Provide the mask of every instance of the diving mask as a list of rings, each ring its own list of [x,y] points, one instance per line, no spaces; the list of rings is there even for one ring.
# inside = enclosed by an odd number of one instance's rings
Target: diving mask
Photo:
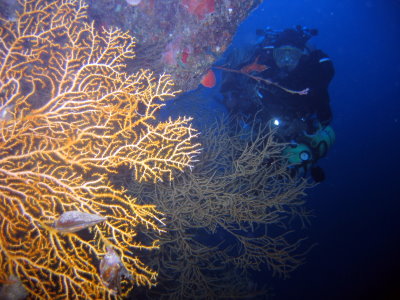
[[[296,68],[302,55],[303,55],[303,51],[298,48],[292,46],[286,45],[273,49],[273,57],[275,61],[275,62],[280,69],[284,69],[288,71],[291,71]]]

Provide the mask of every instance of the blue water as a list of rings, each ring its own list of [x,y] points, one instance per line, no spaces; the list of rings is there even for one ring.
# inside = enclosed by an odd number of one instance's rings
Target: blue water
[[[306,231],[310,240],[319,243],[308,255],[306,264],[302,266],[287,280],[273,280],[277,299],[400,299],[399,271],[400,267],[400,179],[399,175],[400,113],[400,1],[390,0],[266,0],[241,26],[234,42],[238,47],[255,41],[255,29],[269,26],[275,29],[291,27],[298,24],[319,29],[319,35],[311,41],[331,56],[335,64],[336,74],[330,86],[331,102],[334,113],[333,125],[337,134],[337,142],[322,163],[327,175],[326,181],[313,190],[308,197],[308,207],[314,210],[315,217],[310,228]],[[393,292],[397,293],[395,298],[387,296]]]

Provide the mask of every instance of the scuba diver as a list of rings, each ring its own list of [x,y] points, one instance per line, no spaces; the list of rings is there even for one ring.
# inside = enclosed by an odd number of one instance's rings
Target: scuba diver
[[[258,30],[257,34],[263,36],[262,40],[256,47],[246,54],[249,59],[234,63],[240,55],[235,54],[228,59],[231,63],[232,69],[221,67],[224,71],[221,89],[224,104],[230,112],[245,122],[261,122],[270,121],[277,127],[277,133],[281,141],[290,143],[284,152],[292,167],[294,173],[304,175],[309,171],[316,182],[324,181],[325,176],[323,170],[316,165],[318,159],[324,157],[335,140],[335,134],[330,124],[332,117],[328,87],[334,75],[334,68],[331,60],[322,50],[314,49],[307,44],[308,40],[319,33],[316,29],[308,29],[301,26],[280,31],[269,30]]]

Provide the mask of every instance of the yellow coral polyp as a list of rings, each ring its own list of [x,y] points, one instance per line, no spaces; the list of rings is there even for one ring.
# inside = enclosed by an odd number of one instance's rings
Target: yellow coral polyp
[[[0,35],[0,281],[4,282],[13,275],[17,276],[32,297],[46,299],[65,299],[69,298],[104,299],[116,297],[112,291],[103,285],[98,270],[99,262],[106,252],[106,246],[111,246],[121,258],[123,265],[133,277],[133,282],[124,281],[121,297],[126,295],[134,284],[151,286],[155,284],[157,273],[141,262],[137,255],[138,250],[158,248],[156,241],[144,245],[137,238],[137,226],[141,224],[150,231],[161,232],[162,216],[153,205],[139,205],[134,198],[126,195],[124,190],[115,187],[109,179],[111,173],[117,173],[120,166],[129,166],[132,170],[132,176],[139,181],[172,180],[175,171],[182,171],[192,163],[199,150],[199,145],[193,142],[196,132],[190,125],[190,117],[158,123],[156,116],[164,101],[176,94],[169,76],[154,77],[150,71],[144,70],[130,76],[123,71],[127,60],[134,58],[135,40],[127,33],[115,28],[97,32],[94,25],[85,22],[86,6],[82,0],[29,0],[22,3],[22,9],[15,20],[1,19]],[[92,227],[87,233],[62,233],[49,229],[57,218],[64,212],[74,210],[102,216],[107,220]]]

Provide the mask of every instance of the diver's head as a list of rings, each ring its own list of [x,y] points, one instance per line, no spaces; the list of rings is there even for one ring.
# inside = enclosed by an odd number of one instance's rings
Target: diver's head
[[[296,47],[289,45],[285,45],[278,47],[274,48],[273,53],[273,57],[275,62],[279,69],[281,69],[289,72],[296,68],[303,54],[302,50]]]
[[[307,41],[313,36],[317,35],[318,31],[315,29],[308,29],[298,25],[298,26],[280,31],[275,31],[269,30],[265,31],[265,38],[261,45],[264,50],[273,50],[273,57],[276,64],[279,68],[289,72],[296,68],[302,56],[307,53]]]
[[[274,44],[273,57],[276,64],[280,69],[284,70],[289,72],[296,68],[304,52],[308,38],[309,37],[304,35],[304,31],[300,28],[294,29],[286,29],[278,35]]]

